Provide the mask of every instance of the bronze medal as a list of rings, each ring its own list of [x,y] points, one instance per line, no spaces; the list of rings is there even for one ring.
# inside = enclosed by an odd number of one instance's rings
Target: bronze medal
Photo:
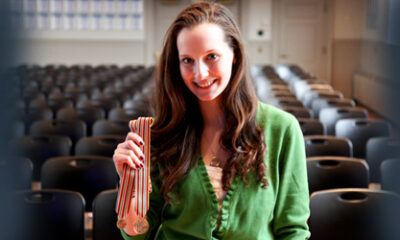
[[[118,219],[117,223],[117,227],[120,229],[121,229],[125,228],[126,224],[126,221],[123,219]]]
[[[134,229],[138,234],[142,234],[148,231],[149,227],[149,225],[146,218],[145,217],[140,219],[134,224]]]

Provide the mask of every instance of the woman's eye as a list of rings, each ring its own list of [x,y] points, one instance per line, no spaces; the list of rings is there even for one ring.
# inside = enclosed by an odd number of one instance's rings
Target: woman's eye
[[[209,56],[208,54],[208,59],[211,60],[217,60],[218,59],[218,55],[214,54],[210,54]]]
[[[181,60],[183,64],[190,64],[194,61],[193,60],[189,58],[185,58]]]

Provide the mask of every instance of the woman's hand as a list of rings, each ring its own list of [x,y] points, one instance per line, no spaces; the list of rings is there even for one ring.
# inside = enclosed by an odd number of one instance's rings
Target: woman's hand
[[[119,144],[114,152],[113,159],[116,168],[121,180],[122,174],[123,165],[126,164],[130,167],[134,169],[143,168],[144,155],[140,148],[140,147],[144,145],[143,139],[137,134],[132,132],[129,132],[126,137],[125,141]]]
[[[113,158],[114,164],[119,175],[121,180],[123,175],[122,171],[124,163],[125,164],[134,169],[143,168],[144,155],[140,148],[140,147],[144,145],[143,139],[137,134],[132,132],[129,132],[124,142],[120,143],[117,147],[114,153]],[[123,220],[120,226],[127,234],[133,236],[147,232],[148,228],[148,224],[146,218],[142,218],[137,215],[134,209],[134,200],[132,197],[129,211]]]

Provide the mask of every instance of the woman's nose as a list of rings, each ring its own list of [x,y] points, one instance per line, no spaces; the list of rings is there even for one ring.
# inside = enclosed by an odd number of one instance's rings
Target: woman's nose
[[[197,80],[201,80],[207,77],[208,77],[209,73],[209,68],[206,63],[205,63],[202,61],[198,61],[195,67],[195,77]]]

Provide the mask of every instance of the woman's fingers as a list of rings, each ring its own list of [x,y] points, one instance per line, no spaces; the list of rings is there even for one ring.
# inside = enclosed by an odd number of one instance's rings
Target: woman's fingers
[[[134,133],[130,132],[127,136],[125,141],[119,144],[118,144],[117,148],[114,153],[113,160],[118,173],[121,177],[123,165],[126,164],[133,169],[137,169],[143,167],[144,156],[142,151],[141,151],[140,147],[144,144],[140,136]]]
[[[126,137],[125,141],[131,140],[132,141],[136,143],[136,145],[141,146],[145,145],[144,144],[143,139],[137,134],[133,132],[129,132]]]
[[[115,148],[113,159],[115,167],[119,175],[121,176],[122,172],[123,165],[126,164],[130,167],[134,169],[143,168],[144,155],[140,147],[144,145],[143,139],[135,133],[129,132],[125,139],[126,140],[118,145],[116,150]]]
[[[130,161],[137,167],[135,168],[139,168],[143,167],[143,160],[137,156],[134,152],[134,151],[127,149],[119,149],[118,152],[121,155],[127,156]]]

